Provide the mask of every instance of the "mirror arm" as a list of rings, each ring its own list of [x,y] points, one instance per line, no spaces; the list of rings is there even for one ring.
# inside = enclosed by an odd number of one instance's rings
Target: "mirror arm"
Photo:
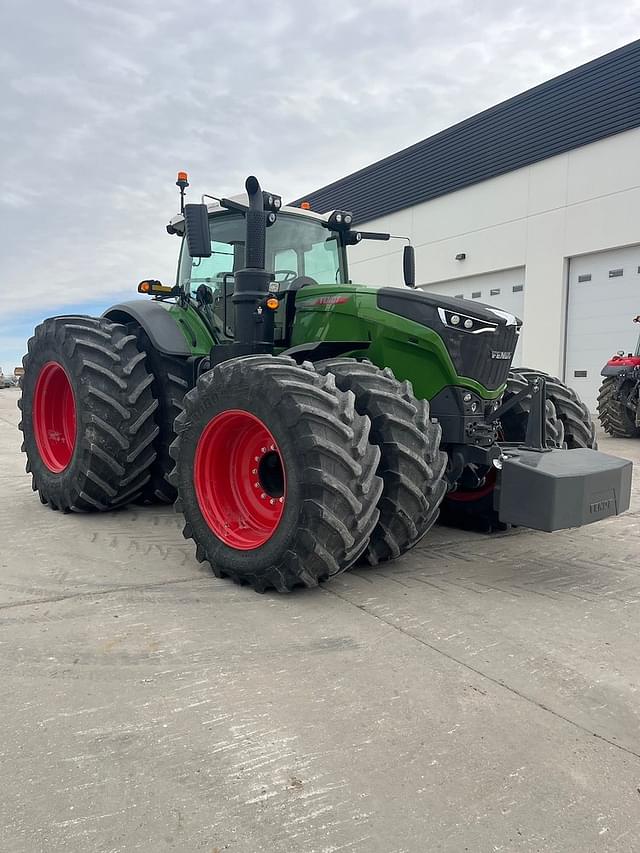
[[[392,235],[388,233],[378,232],[372,232],[360,231],[361,239],[366,240],[388,241],[392,239]]]

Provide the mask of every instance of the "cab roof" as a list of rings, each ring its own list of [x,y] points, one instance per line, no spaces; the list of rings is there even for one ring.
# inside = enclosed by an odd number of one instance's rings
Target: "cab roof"
[[[278,215],[285,213],[305,217],[303,218],[312,219],[322,224],[326,224],[332,211],[322,214],[309,210],[291,206],[282,206],[278,212]],[[209,215],[221,213],[232,213],[233,211],[221,206],[218,200],[208,200],[207,207]],[[184,234],[184,215],[181,213],[174,216],[169,223],[176,233]],[[248,207],[248,196],[245,192],[229,197],[229,201],[235,201]]]

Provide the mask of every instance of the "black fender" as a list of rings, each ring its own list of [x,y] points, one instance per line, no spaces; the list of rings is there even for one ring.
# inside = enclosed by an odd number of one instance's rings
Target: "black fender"
[[[369,348],[371,341],[336,341],[324,340],[322,341],[305,343],[287,349],[280,353],[280,355],[289,356],[299,363],[306,361],[317,361],[342,355],[347,352],[365,350]]]
[[[103,317],[116,322],[125,324],[134,323],[139,326],[146,332],[154,348],[160,353],[173,356],[188,357],[192,354],[187,343],[174,318],[162,304],[156,301],[147,301],[141,299],[115,305],[104,312]]]

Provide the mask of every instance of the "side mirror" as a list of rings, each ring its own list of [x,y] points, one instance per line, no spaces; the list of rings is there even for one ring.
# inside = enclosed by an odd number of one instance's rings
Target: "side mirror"
[[[415,254],[414,247],[409,244],[404,246],[403,253],[403,268],[404,284],[409,287],[415,288]]]
[[[207,204],[185,204],[184,210],[186,238],[190,257],[195,258],[210,257],[212,253],[210,237]]]

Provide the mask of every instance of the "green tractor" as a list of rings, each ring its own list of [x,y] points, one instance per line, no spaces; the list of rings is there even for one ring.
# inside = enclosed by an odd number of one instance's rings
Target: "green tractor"
[[[404,287],[371,288],[350,282],[347,249],[363,239],[389,240],[391,235],[355,230],[351,213],[337,210],[324,214],[282,205],[280,197],[262,190],[254,176],[246,180],[246,194],[230,199],[203,196],[200,204],[184,204],[187,174],[178,174],[182,209],[166,228],[182,240],[175,287],[147,279],[137,289],[152,297],[114,305],[102,317],[60,316],[44,320],[29,341],[20,401],[27,467],[42,503],[61,511],[106,511],[131,503],[173,502],[185,519],[184,536],[195,540],[197,560],[209,562],[216,575],[252,585],[258,591],[316,585],[359,561],[374,565],[401,556],[423,538],[441,513],[446,522],[492,529],[512,524],[548,531],[587,524],[626,510],[630,502],[631,462],[596,452],[593,420],[574,393],[558,380],[532,370],[510,370],[521,321],[493,307],[415,290],[414,249],[404,246]]]

